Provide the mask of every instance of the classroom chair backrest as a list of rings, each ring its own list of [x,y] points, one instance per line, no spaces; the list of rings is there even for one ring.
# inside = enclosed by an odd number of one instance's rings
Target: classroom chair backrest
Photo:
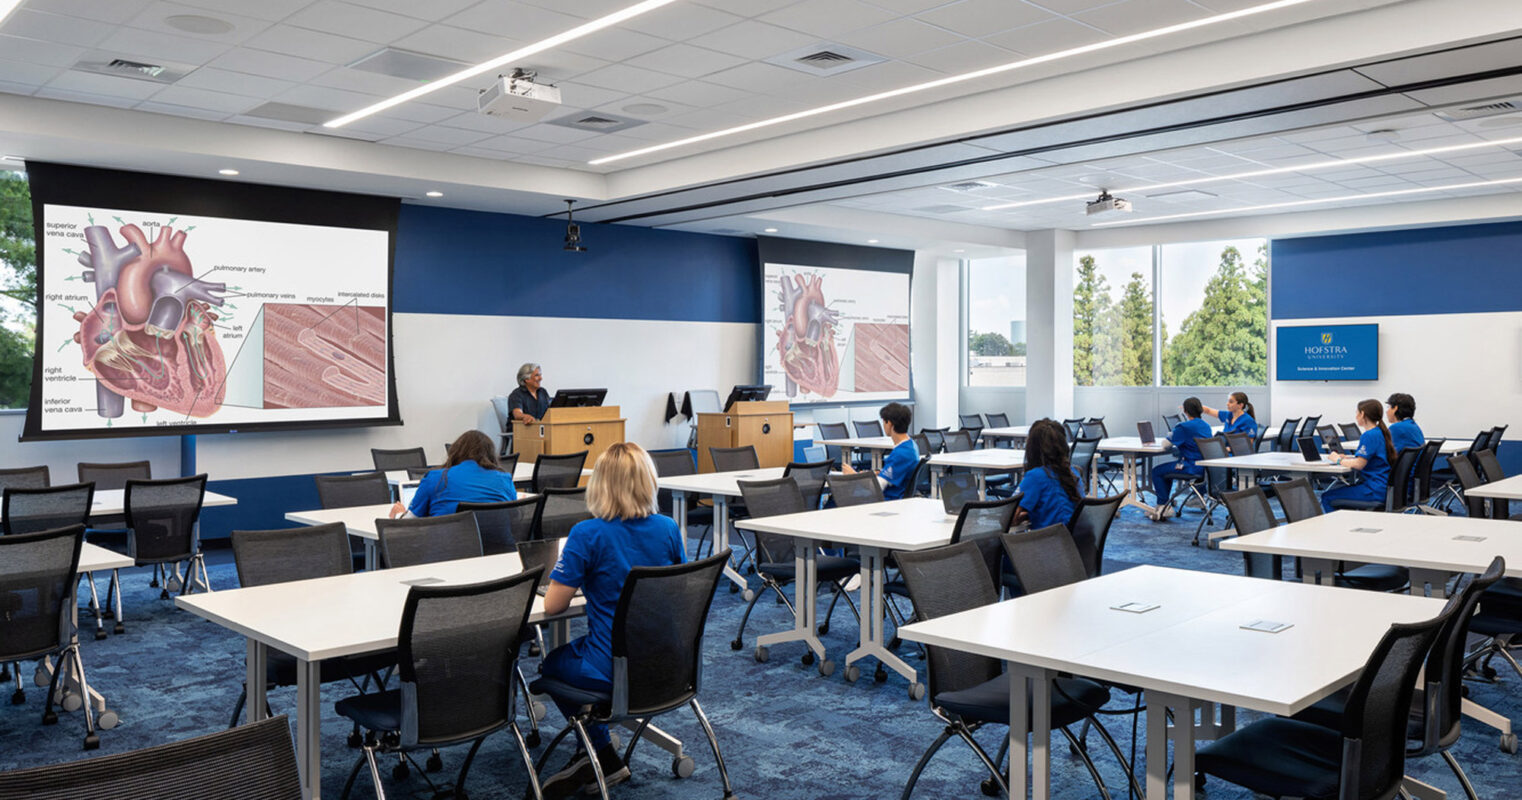
[[[945,431],[941,429],[922,428],[918,436],[922,438],[928,445],[929,451],[922,451],[921,455],[928,455],[938,453],[944,450],[945,446]]]
[[[1108,438],[1108,434],[1107,427],[1102,418],[1089,418],[1082,423],[1082,435],[1088,437]]]
[[[483,556],[483,548],[474,515],[469,512],[458,512],[453,514],[428,517],[394,519],[380,518],[376,520],[383,566],[387,568],[397,568],[479,556]]]
[[[1257,427],[1256,435],[1253,441],[1253,445],[1252,452],[1255,453],[1261,451],[1263,443],[1267,436],[1268,426],[1260,424]]]
[[[949,513],[960,513],[963,506],[970,502],[974,502],[979,500],[976,474],[969,471],[947,473],[942,476],[939,483],[940,494],[945,508]]]
[[[1479,469],[1482,479],[1487,483],[1503,480],[1507,477],[1501,467],[1495,449],[1485,449],[1475,452],[1472,456],[1473,461]]]
[[[170,792],[165,787],[194,787],[193,796],[207,800],[301,800],[302,794],[288,717],[282,715],[202,736],[138,750],[64,763],[0,773],[0,797],[29,797],[35,800],[62,800],[84,797],[100,797],[115,800],[158,800]]]
[[[944,435],[944,443],[945,451],[949,453],[960,452],[967,452],[973,450],[973,436],[969,431],[962,430],[949,432]]]
[[[701,689],[703,636],[719,577],[731,553],[726,550],[706,559],[678,565],[634,567],[626,578],[615,613],[612,630],[613,682],[612,716],[646,718],[693,702]]]
[[[128,542],[129,554],[138,565],[185,560],[196,554],[197,547],[195,526],[203,504],[207,475],[203,473],[189,477],[152,480],[128,480],[125,489],[125,519],[129,531]]]
[[[1360,437],[1362,432],[1356,424],[1352,423],[1341,423],[1337,426],[1340,428],[1343,440],[1356,440]]]
[[[385,472],[385,471],[402,470],[413,467],[426,467],[428,463],[424,449],[420,447],[400,449],[387,449],[371,448],[372,460],[376,471]]]
[[[880,437],[885,435],[880,420],[870,420],[868,421],[853,421],[852,424],[858,438],[865,438]]]
[[[876,476],[868,471],[849,474],[833,474],[829,476],[827,483],[832,497],[837,506],[842,507],[869,503],[882,502],[884,498],[881,487]]]
[[[1300,424],[1300,418],[1288,418],[1281,425],[1277,435],[1273,450],[1281,452],[1294,452],[1296,449],[1294,441]]]
[[[832,465],[829,460],[814,462],[791,462],[784,468],[784,477],[790,477],[796,482],[803,495],[806,509],[811,510],[820,508],[824,490]]]
[[[1260,487],[1254,486],[1244,490],[1222,493],[1221,498],[1225,505],[1238,535],[1247,535],[1267,530],[1275,526],[1276,522],[1266,494]],[[1244,575],[1275,580],[1282,580],[1283,557],[1277,554],[1256,553],[1244,551]]]
[[[501,471],[509,475],[514,475],[519,458],[517,453],[512,454],[499,455],[499,463]],[[446,454],[446,462],[447,460],[447,452]]]
[[[566,537],[575,525],[593,517],[587,506],[585,487],[561,489],[547,489],[542,493],[533,525],[533,539],[558,539]]]
[[[910,438],[915,443],[916,449],[920,456],[924,457],[932,454],[935,452],[931,447],[928,437],[922,433],[912,434]]]
[[[576,453],[560,454],[542,454],[536,459],[532,479],[532,491],[539,492],[553,488],[573,488],[579,484],[589,451],[581,451]]]
[[[965,541],[972,542],[979,548],[992,581],[999,582],[1002,576],[1003,548],[999,537],[1010,530],[1017,510],[1018,497],[1003,499],[967,502],[961,508],[950,539],[952,544]]]
[[[129,479],[151,479],[151,465],[148,460],[133,462],[95,463],[81,462],[77,463],[77,475],[79,483],[94,482],[97,491],[123,489]]]
[[[1324,512],[1307,477],[1301,476],[1288,481],[1273,484],[1273,489],[1288,522],[1292,523],[1319,516]]]
[[[986,414],[985,417],[987,421],[987,427],[1010,427],[1009,416],[1005,413],[994,412]]]
[[[1412,505],[1413,486],[1416,466],[1422,451],[1422,447],[1408,447],[1400,450],[1391,471],[1387,487],[1387,510],[1397,511]]]
[[[913,604],[916,620],[924,621],[995,603],[1000,599],[988,572],[983,556],[975,543],[970,541],[922,551],[895,553],[900,573]],[[928,696],[932,703],[942,693],[972,688],[998,677],[1003,671],[1002,662],[996,659],[936,646],[926,645]]]
[[[728,448],[714,447],[709,448],[710,456],[716,472],[728,472],[759,469],[758,457],[754,446],[746,445],[745,446]]]
[[[234,530],[231,534],[231,543],[240,586],[249,587],[340,575],[351,574],[353,570],[349,538],[343,523],[335,522],[321,525],[271,530]]]
[[[1468,515],[1473,518],[1482,518],[1487,516],[1485,498],[1470,496],[1467,491],[1483,484],[1475,465],[1470,457],[1459,454],[1449,458],[1449,465],[1453,472],[1463,494]]]
[[[1245,433],[1225,433],[1223,437],[1230,455],[1234,456],[1251,455],[1254,451],[1254,446],[1252,437]]]
[[[930,471],[929,456],[920,456],[916,465],[913,477],[910,483],[905,497],[929,497]]]
[[[1424,503],[1431,497],[1432,489],[1432,471],[1445,439],[1428,439],[1422,446],[1421,453],[1418,458],[1414,475],[1414,503]]]
[[[1331,443],[1335,441],[1340,444],[1342,438],[1336,426],[1329,424],[1316,426],[1315,435],[1329,452],[1331,449]]]
[[[420,481],[427,476],[428,473],[439,468],[429,467],[409,467],[405,469],[409,480],[416,481]]]
[[[45,488],[50,486],[50,477],[49,468],[45,465],[8,469],[0,469],[0,491],[9,488]]]
[[[1078,470],[1081,481],[1088,481],[1092,462],[1095,457],[1101,437],[1092,437],[1080,436],[1072,440],[1070,450],[1070,465]]]
[[[802,512],[808,510],[807,501],[795,478],[787,476],[775,479],[758,481],[736,481],[751,518],[768,517]],[[764,563],[792,565],[795,556],[794,540],[791,536],[755,531],[755,535],[761,548]]]
[[[1121,494],[1108,497],[1081,497],[1066,525],[1080,554],[1087,578],[1098,576],[1102,571],[1103,552],[1109,531],[1126,495]]]
[[[822,422],[818,422],[817,426],[822,440],[834,440],[850,438],[849,430],[846,424],[842,422],[838,423]]]
[[[1182,414],[1164,414],[1162,417],[1166,430],[1170,432],[1179,424],[1183,422]]]
[[[323,509],[329,509],[382,504],[391,502],[392,495],[390,486],[383,472],[372,472],[353,475],[319,475],[314,478],[320,504]]]
[[[73,635],[74,603],[79,555],[84,539],[84,525],[78,524],[55,529],[0,537],[0,598],[6,598],[6,607],[0,617],[0,656],[6,662],[29,659],[57,651],[69,643]]]
[[[1296,436],[1301,437],[1312,436],[1320,423],[1321,415],[1309,416],[1305,417]]]
[[[1436,718],[1424,720],[1422,746],[1414,751],[1408,749],[1407,756],[1420,756],[1435,752],[1453,743],[1459,738],[1464,696],[1463,682],[1469,624],[1482,595],[1503,577],[1506,565],[1503,558],[1497,555],[1481,575],[1476,576],[1460,589],[1457,610],[1442,627],[1427,657],[1424,673],[1426,698],[1435,698],[1425,703],[1426,712]]]
[[[1062,422],[1067,439],[1071,442],[1083,435],[1083,419],[1078,418],[1076,419],[1064,419]]]
[[[1502,425],[1492,428],[1486,443],[1485,449],[1495,451],[1500,445],[1503,439],[1507,426]]]
[[[1225,440],[1220,437],[1196,437],[1195,442],[1201,454],[1201,460],[1221,459],[1228,457]],[[1206,466],[1205,471],[1205,484],[1208,492],[1218,496],[1220,492],[1229,488],[1230,468]]]
[[[981,414],[959,414],[959,424],[963,429],[972,430],[980,430],[984,425]]]
[[[539,502],[539,495],[501,502],[489,503],[460,502],[457,506],[457,512],[467,512],[474,515],[482,544],[483,554],[490,555],[517,551],[519,538],[527,538],[532,530],[532,521]]]
[[[1082,581],[1088,577],[1082,556],[1067,527],[1060,525],[1052,525],[1043,528],[1004,534],[1001,539],[1006,553],[1023,590],[1026,595]]]
[[[0,525],[7,535],[33,533],[87,523],[94,493],[94,485],[89,482],[64,486],[31,488],[11,487],[5,489],[0,504]]]
[[[691,450],[684,449],[658,450],[649,452],[658,477],[675,477],[696,474],[696,466]],[[673,495],[670,489],[659,489],[657,494],[658,506],[661,513],[669,516],[673,514]],[[687,503],[690,509],[694,505],[696,498],[692,497]]]

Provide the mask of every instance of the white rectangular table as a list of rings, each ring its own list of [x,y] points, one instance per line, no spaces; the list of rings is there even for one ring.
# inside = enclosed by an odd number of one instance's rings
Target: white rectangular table
[[[1137,464],[1142,458],[1170,453],[1172,448],[1168,441],[1160,439],[1145,445],[1138,436],[1104,438],[1098,444],[1096,459],[1091,460],[1091,473],[1089,479],[1089,496],[1098,497],[1098,454],[1120,454],[1124,457],[1122,466],[1124,499],[1122,506],[1133,506],[1152,514],[1155,509],[1141,501],[1141,481]]]
[[[1465,491],[1465,495],[1492,499],[1522,500],[1522,474],[1497,481],[1493,481]]]
[[[980,438],[986,441],[988,440],[1005,438],[1018,440],[1025,439],[1029,433],[1029,425],[1020,426],[986,427],[980,431]]]
[[[856,437],[840,439],[821,439],[816,444],[841,448],[842,456],[842,463],[849,463],[853,449],[859,449],[869,450],[873,471],[882,470],[883,454],[896,446],[889,436],[879,437]]]
[[[531,483],[535,465],[530,462],[521,462],[514,465],[513,480],[515,484],[526,484]],[[384,473],[389,484],[397,488],[409,483],[417,483],[422,480],[410,478],[406,470],[389,470]],[[590,477],[592,469],[583,468],[581,477],[586,478]]]
[[[902,638],[1004,660],[1011,683],[1010,724],[1011,797],[1026,797],[1026,758],[1031,753],[1034,800],[1050,798],[1050,683],[1058,673],[1070,673],[1138,687],[1146,692],[1148,711],[1146,792],[1148,800],[1163,800],[1167,793],[1168,741],[1174,741],[1174,799],[1194,798],[1194,745],[1197,738],[1220,738],[1234,727],[1237,706],[1275,714],[1295,714],[1354,680],[1390,623],[1426,620],[1442,611],[1441,600],[1147,566],[1139,567],[905,627],[898,632]],[[1240,626],[1263,618],[1293,625],[1277,634],[1243,630]],[[1137,614],[1111,608],[1131,601],[1158,604],[1153,611]]]
[[[94,492],[90,513],[94,516],[104,516],[121,514],[125,512],[125,489],[102,489]],[[207,490],[203,495],[202,508],[237,505],[236,498]]]
[[[521,563],[515,553],[228,590],[176,598],[177,606],[247,638],[246,684],[248,721],[258,721],[266,717],[266,666],[269,647],[290,654],[297,659],[296,749],[304,798],[320,798],[321,779],[320,724],[320,664],[325,659],[383,651],[397,647],[401,614],[410,585],[406,581],[435,577],[445,584],[467,584],[494,579],[521,572]],[[539,623],[549,621],[542,609],[543,599],[536,596],[530,622]],[[582,599],[576,599],[568,616],[581,613]]]
[[[315,526],[337,522],[343,524],[347,533],[361,539],[364,549],[365,569],[372,570],[380,568],[377,550],[379,535],[376,523],[378,519],[389,518],[393,503],[310,510],[289,512],[284,515],[286,520],[304,525]],[[519,492],[518,498],[534,497],[533,493]]]
[[[1296,472],[1314,474],[1345,476],[1353,472],[1352,468],[1324,460],[1308,461],[1298,452],[1265,452],[1242,456],[1230,456],[1223,458],[1198,460],[1197,465],[1204,467],[1222,467],[1237,470],[1238,488],[1244,489],[1254,485],[1258,472]]]
[[[687,495],[710,496],[714,501],[713,552],[717,553],[728,547],[730,522],[729,505],[732,500],[741,496],[737,483],[742,480],[751,481],[770,480],[783,477],[784,467],[659,477],[657,481],[657,488],[672,491],[673,515],[684,538],[687,530]],[[736,590],[744,590],[747,602],[751,597],[751,591],[746,580],[731,563],[725,563],[724,574],[732,583]]]
[[[910,697],[917,700],[924,693],[915,670],[887,648],[884,628],[885,558],[893,550],[915,551],[948,544],[957,518],[946,513],[939,499],[914,498],[741,520],[736,525],[749,530],[789,536],[798,540],[795,549],[795,618],[792,630],[757,637],[758,650],[781,642],[802,641],[818,656],[820,673],[828,675],[833,667],[816,635],[817,577],[817,547],[823,542],[859,548],[861,555],[860,584],[860,626],[859,647],[846,656],[846,677],[853,682],[860,672],[853,662],[871,656],[911,681]]]
[[[939,496],[939,476],[949,468],[969,469],[975,473],[979,498],[986,498],[986,478],[988,472],[1006,472],[1022,470],[1024,462],[1024,450],[1005,448],[986,448],[971,451],[933,454],[928,462],[932,470],[932,496]]]

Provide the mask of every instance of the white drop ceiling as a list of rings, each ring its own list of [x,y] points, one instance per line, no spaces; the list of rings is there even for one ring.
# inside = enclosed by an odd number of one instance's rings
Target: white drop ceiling
[[[989,132],[984,117],[963,113],[922,132],[897,120],[1008,90],[1060,78],[1106,80],[1150,59],[1277,36],[1298,37],[1310,48],[1344,22],[1371,19],[1367,41],[1350,44],[1348,58],[1362,60],[1522,33],[1522,13],[1497,0],[1469,0],[1425,31],[1381,30],[1371,16],[1416,6],[1441,7],[1437,0],[1317,0],[1271,14],[957,86],[933,97],[902,98],[596,169],[588,159],[1253,5],[1259,0],[684,0],[519,64],[560,87],[565,106],[540,123],[518,124],[477,114],[474,95],[490,80],[470,80],[347,126],[331,168],[313,169],[309,133],[332,133],[311,122],[282,121],[250,114],[269,103],[317,109],[336,117],[416,86],[417,82],[349,66],[387,47],[462,64],[484,60],[629,5],[633,0],[66,0],[26,0],[0,27],[0,149],[7,154],[208,176],[231,161],[215,142],[240,142],[244,179],[421,197],[426,189],[444,189],[442,204],[550,214],[565,196],[604,201],[704,185],[715,156],[763,175],[807,164],[810,156],[782,143],[867,126],[859,154]],[[960,194],[930,184],[838,196],[819,204],[844,212],[926,222],[918,243],[935,239],[933,223],[945,226],[947,242],[975,227],[999,232],[1088,226],[1079,203],[982,212],[985,205],[1379,153],[1522,136],[1522,114],[1448,123],[1427,109],[1201,145],[1160,139],[1141,154],[1074,164],[1036,154],[961,172],[956,179],[984,178],[994,186]],[[1165,190],[1165,197],[1129,196],[1143,217],[1522,176],[1522,148],[1514,147]],[[780,56],[833,47],[869,53],[883,61],[825,77],[773,64]],[[78,128],[91,114],[67,116],[51,105],[4,103],[7,96],[59,101],[93,113],[102,128],[119,129],[132,119],[158,134],[112,145]],[[89,72],[76,64],[115,58],[162,65],[185,75],[169,84]],[[759,231],[767,214],[726,211],[679,225],[690,230]],[[585,131],[553,122],[590,113],[642,123],[616,132]],[[1514,77],[1450,98],[1455,103],[1522,93]],[[1392,85],[1405,83],[1398,66],[1368,77]],[[1460,190],[1452,195],[1511,193],[1521,186]],[[253,128],[286,138],[251,139],[236,132]],[[165,129],[201,146],[182,148]],[[47,123],[17,118],[45,111]],[[1444,99],[1436,94],[1416,101],[1434,106]]]

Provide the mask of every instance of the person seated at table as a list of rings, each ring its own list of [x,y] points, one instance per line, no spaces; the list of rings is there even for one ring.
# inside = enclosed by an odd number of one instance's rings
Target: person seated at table
[[[517,499],[512,475],[503,471],[495,448],[489,437],[477,430],[472,429],[460,435],[449,447],[447,460],[443,467],[429,471],[420,483],[408,507],[397,501],[391,508],[390,515],[394,519],[407,512],[416,517],[438,516],[455,513],[460,502],[488,503],[503,502]]]
[[[1203,414],[1219,418],[1224,425],[1223,433],[1233,434],[1242,433],[1255,438],[1257,434],[1257,426],[1254,409],[1245,392],[1238,391],[1230,394],[1225,408],[1218,409],[1202,405]]]
[[[1355,452],[1351,455],[1340,453],[1330,454],[1327,460],[1353,469],[1362,478],[1359,482],[1329,489],[1322,494],[1321,503],[1324,510],[1329,513],[1335,509],[1334,502],[1341,500],[1385,502],[1391,467],[1397,455],[1390,432],[1383,420],[1383,409],[1377,399],[1367,399],[1358,403],[1355,422],[1362,431]]]
[[[587,488],[587,505],[594,518],[576,524],[570,531],[550,576],[543,610],[550,615],[564,613],[579,589],[585,598],[587,634],[551,651],[541,663],[540,674],[589,690],[604,692],[612,690],[612,627],[623,586],[632,567],[667,566],[686,562],[685,544],[674,520],[657,512],[657,475],[650,455],[633,442],[613,443],[596,461]],[[546,780],[542,786],[543,798],[569,798],[589,789],[596,794],[596,781],[589,757],[578,740],[578,751],[567,767]],[[606,725],[590,725],[587,730],[608,786],[627,780],[630,772],[613,746]],[[573,703],[557,701],[567,719],[581,708]]]
[[[883,488],[883,497],[888,500],[902,499],[911,495],[914,489],[912,485],[920,456],[916,446],[909,436],[912,414],[906,405],[895,402],[884,406],[878,413],[884,430],[895,445],[884,459],[882,468],[877,474]],[[842,473],[853,473],[857,472],[848,463],[841,467]]]
[[[1198,398],[1190,397],[1185,400],[1181,407],[1186,419],[1174,427],[1169,436],[1177,461],[1157,465],[1152,471],[1152,482],[1155,500],[1159,510],[1150,516],[1155,522],[1163,519],[1172,493],[1173,483],[1176,478],[1187,476],[1197,476],[1203,473],[1203,468],[1195,464],[1202,456],[1195,440],[1199,438],[1209,438],[1214,434],[1208,423],[1200,418],[1205,409]]]
[[[1051,419],[1041,419],[1031,425],[1025,443],[1023,477],[1018,487],[1020,500],[1014,522],[1028,521],[1034,530],[1056,524],[1066,525],[1082,495],[1080,483],[1082,477],[1075,466],[1071,465],[1065,431],[1060,423]]]
[[[1415,406],[1414,398],[1410,394],[1402,393],[1393,393],[1388,397],[1386,415],[1388,422],[1388,429],[1396,454],[1407,448],[1419,448],[1426,442],[1423,432],[1414,420]]]
[[[534,424],[540,421],[548,410],[551,402],[550,394],[542,387],[543,375],[540,364],[524,363],[518,370],[516,376],[518,387],[508,396],[509,415],[514,423]]]

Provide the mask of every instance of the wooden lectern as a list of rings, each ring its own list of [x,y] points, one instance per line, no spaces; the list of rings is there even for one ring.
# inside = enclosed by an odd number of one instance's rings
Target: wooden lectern
[[[744,401],[734,403],[728,412],[698,414],[697,435],[699,472],[715,472],[709,452],[710,447],[742,447],[748,445],[755,447],[760,467],[784,467],[791,461],[794,453],[793,416],[787,401]]]
[[[539,422],[534,424],[514,423],[514,451],[523,463],[533,463],[541,454],[556,455],[588,451],[585,468],[590,469],[604,450],[613,443],[624,441],[624,419],[620,417],[620,406],[550,408]]]

